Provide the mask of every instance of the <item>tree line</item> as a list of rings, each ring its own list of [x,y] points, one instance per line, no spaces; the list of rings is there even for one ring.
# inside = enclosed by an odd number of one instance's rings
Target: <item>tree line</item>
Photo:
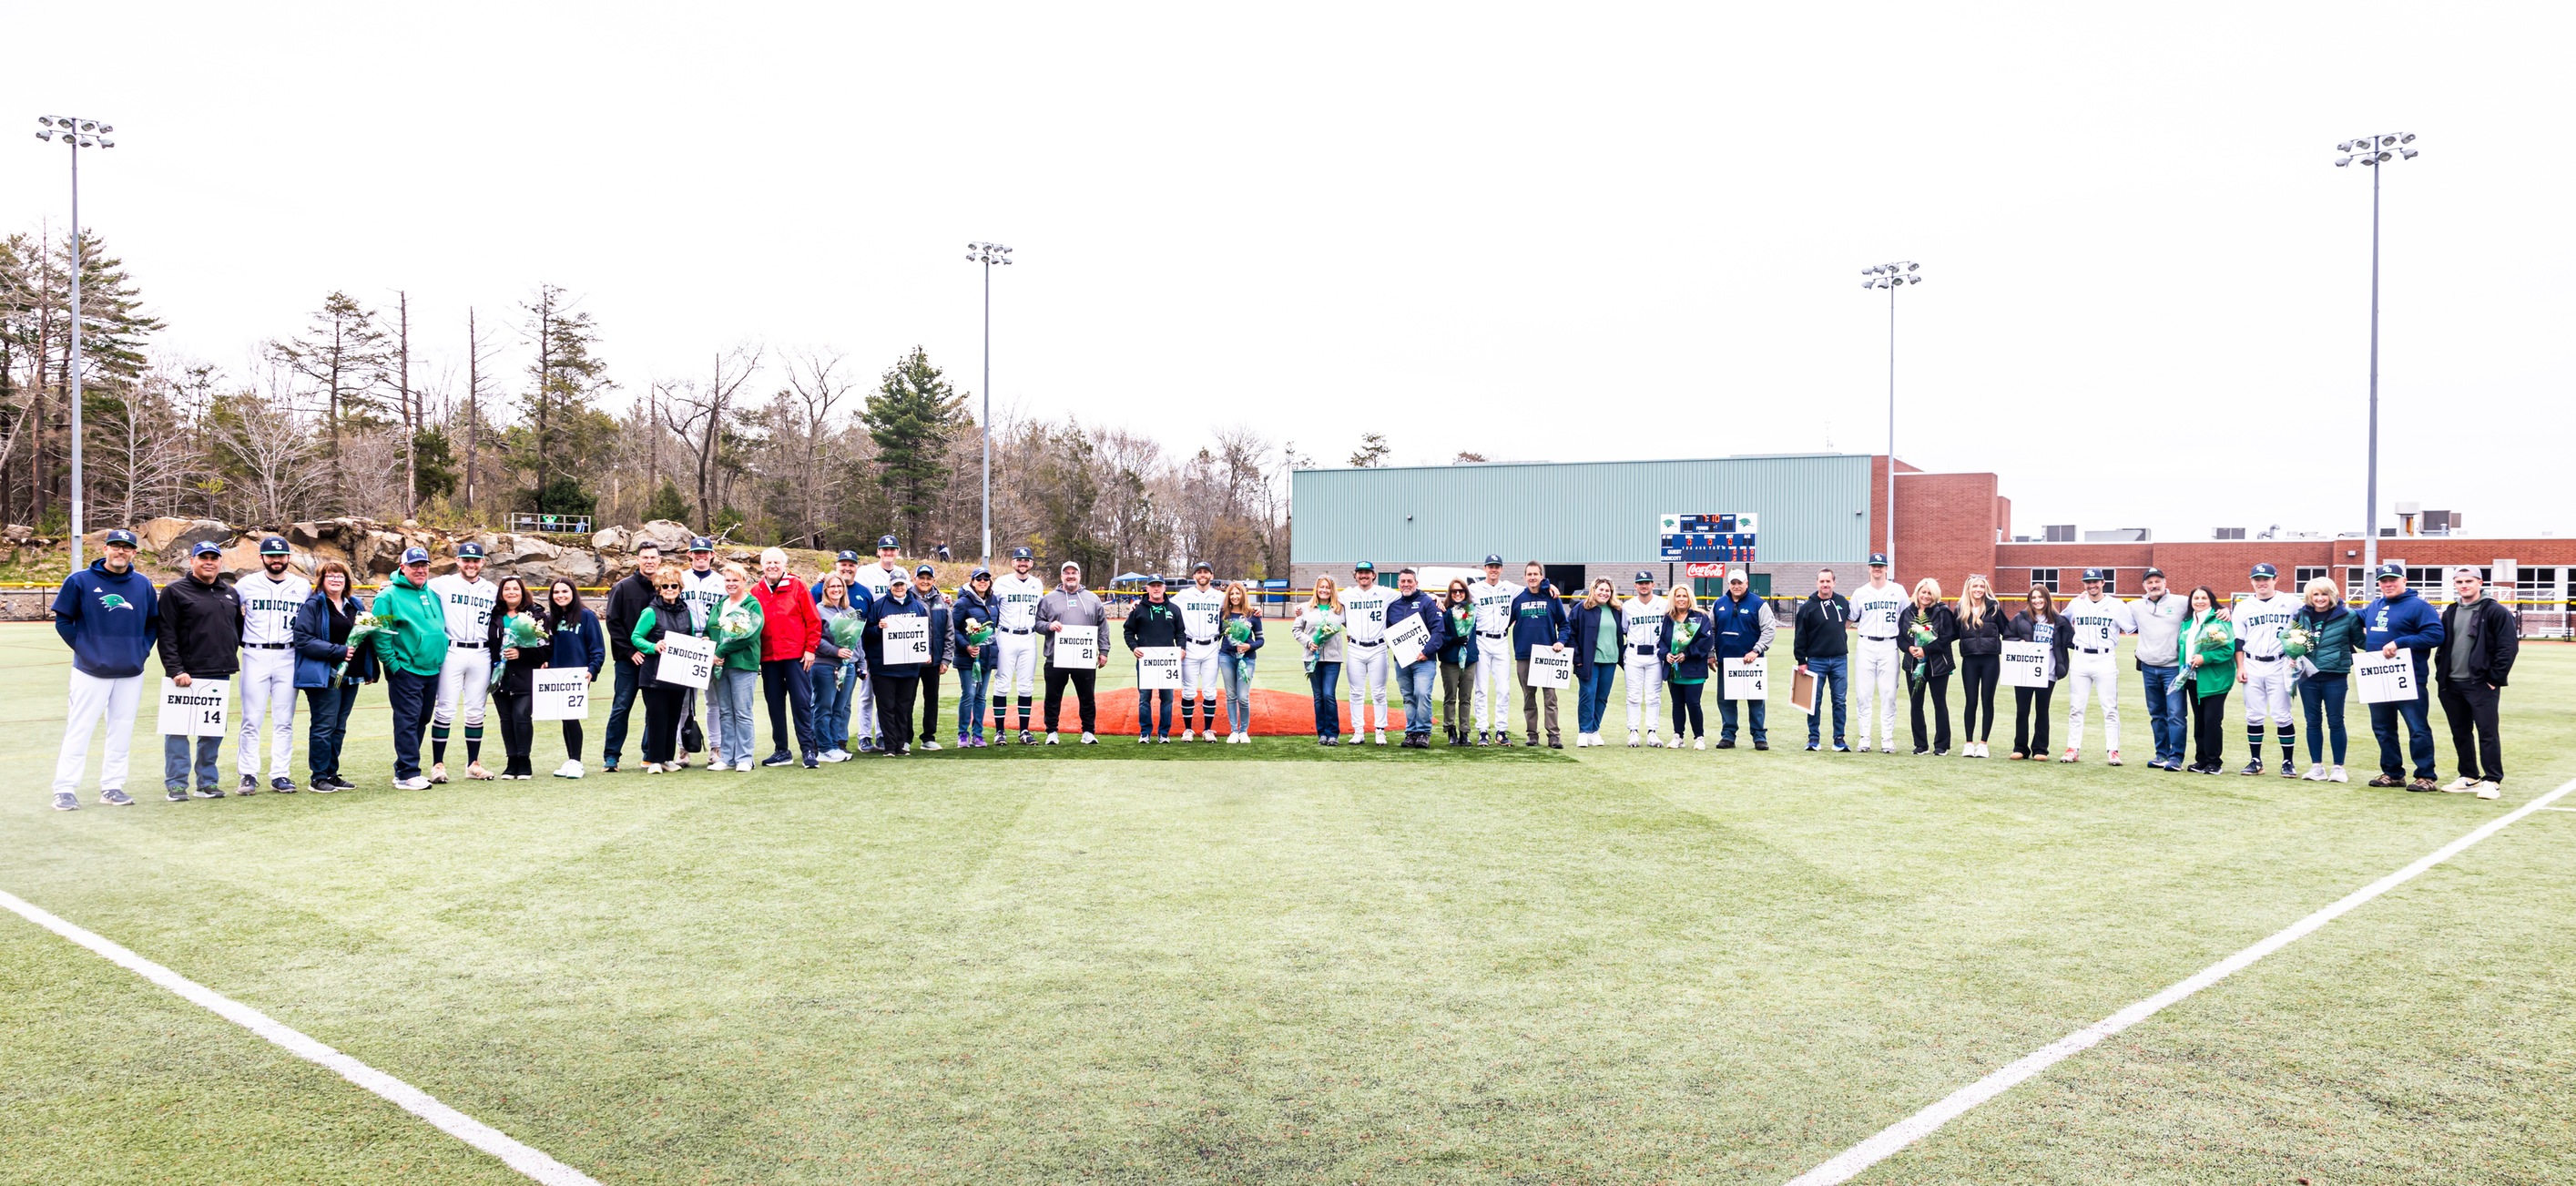
[[[833,349],[743,342],[708,349],[702,370],[626,382],[602,355],[602,331],[576,295],[546,283],[504,306],[471,310],[462,331],[419,325],[403,292],[374,303],[333,290],[303,320],[229,367],[154,348],[159,321],[124,263],[91,231],[78,247],[45,229],[0,238],[0,518],[58,536],[69,528],[69,274],[81,269],[84,470],[91,528],[171,514],[270,526],[347,514],[449,527],[503,527],[513,512],[588,516],[600,525],[670,518],[741,543],[866,551],[880,534],[896,533],[914,555],[946,542],[961,559],[977,553],[981,526],[981,431],[969,399],[918,346],[874,372]],[[1247,427],[1219,428],[1190,453],[1116,426],[998,415],[993,426],[993,525],[997,552],[1027,543],[1051,563],[1071,558],[1098,575],[1208,560],[1229,577],[1285,575],[1288,561],[1287,474],[1303,460]]]

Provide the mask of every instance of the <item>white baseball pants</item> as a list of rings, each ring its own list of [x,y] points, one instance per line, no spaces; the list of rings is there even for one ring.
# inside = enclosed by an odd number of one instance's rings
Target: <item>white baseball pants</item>
[[[269,776],[273,779],[291,777],[291,757],[297,692],[294,686],[295,657],[292,650],[244,649],[241,670],[236,677],[242,695],[237,765],[240,774],[258,775],[259,728],[264,714],[270,719],[271,733]]]
[[[2269,661],[2247,659],[2243,661],[2246,725],[2262,725],[2268,719],[2275,727],[2288,728],[2294,723],[2291,714],[2292,693],[2296,680],[2295,664],[2286,659],[2277,658]]]
[[[1186,722],[1190,715],[1187,705],[1197,702],[1213,706],[1224,704],[1225,695],[1219,668],[1222,646],[1217,642],[1202,643],[1185,642],[1180,672],[1180,697],[1185,730],[1190,727]],[[1212,723],[1215,714],[1212,710],[1208,715]]]
[[[1373,703],[1375,707],[1375,728],[1382,733],[1387,729],[1389,716],[1387,690],[1391,669],[1389,647],[1383,642],[1371,644],[1346,643],[1343,676],[1351,709],[1351,728],[1356,733],[1369,727],[1363,717],[1364,706]]]
[[[1870,749],[1872,710],[1875,705],[1880,745],[1891,745],[1896,740],[1897,693],[1902,655],[1893,641],[1880,642],[1864,638],[1859,640],[1851,655],[1853,661],[1849,692],[1851,708],[1854,750]]]
[[[2079,651],[2070,656],[2067,684],[2071,688],[2070,717],[2065,747],[2079,752],[2083,744],[2086,709],[2091,695],[2098,690],[2101,702],[2105,751],[2120,749],[2117,664],[2115,654],[2090,654]]]
[[[1493,638],[1479,633],[1475,640],[1479,658],[1472,671],[1473,689],[1471,713],[1475,729],[1480,733],[1488,731],[1507,734],[1511,718],[1514,676],[1514,653],[1509,637]]]
[[[1629,732],[1654,732],[1658,729],[1662,684],[1660,659],[1654,655],[1638,656],[1633,647],[1629,647],[1623,661],[1623,674],[1626,686],[1627,719]]]
[[[144,675],[104,679],[74,670],[70,675],[67,720],[52,787],[55,793],[75,792],[86,764],[89,746],[103,714],[107,733],[99,783],[101,790],[123,789],[128,774],[130,743]]]
[[[479,740],[484,723],[491,665],[490,653],[481,646],[465,647],[451,643],[440,672],[437,702],[431,723],[441,730],[456,723],[461,705],[464,725],[470,736]]]
[[[997,666],[987,693],[992,696],[1029,697],[1035,696],[1040,645],[1037,635],[998,632],[995,639],[998,646]],[[1188,667],[1185,659],[1184,680],[1188,679]]]

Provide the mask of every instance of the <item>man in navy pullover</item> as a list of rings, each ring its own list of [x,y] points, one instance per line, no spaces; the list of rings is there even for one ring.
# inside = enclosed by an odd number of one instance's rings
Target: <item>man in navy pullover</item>
[[[150,580],[132,568],[138,542],[132,532],[121,529],[106,532],[103,558],[68,576],[51,607],[56,632],[73,651],[66,729],[52,786],[54,808],[69,811],[78,808],[76,791],[96,728],[103,713],[108,736],[100,776],[101,804],[123,806],[134,803],[123,789],[128,772],[131,735],[143,680],[143,665],[157,641],[159,622],[157,591]]]
[[[1525,565],[1525,585],[1511,603],[1511,637],[1519,679],[1522,686],[1526,744],[1536,746],[1539,736],[1539,693],[1544,692],[1547,747],[1561,749],[1556,688],[1533,688],[1529,683],[1529,658],[1532,647],[1543,646],[1564,650],[1568,618],[1564,606],[1545,577],[1543,566],[1534,561]]]
[[[1396,679],[1405,715],[1405,747],[1427,749],[1433,712],[1434,682],[1437,676],[1439,652],[1448,639],[1446,616],[1432,597],[1418,588],[1418,574],[1410,567],[1400,569],[1397,578],[1398,595],[1385,607],[1386,629],[1391,632],[1404,621],[1419,617],[1428,633],[1420,657],[1412,664],[1396,668]]]
[[[2376,571],[2381,598],[2361,609],[2364,630],[2363,649],[2392,658],[2400,648],[2412,650],[2413,699],[2369,704],[2373,732],[2379,744],[2381,774],[2368,785],[2386,788],[2405,786],[2409,791],[2432,792],[2440,789],[2433,780],[2435,753],[2428,712],[2427,659],[2446,636],[2439,615],[2406,585],[2403,567],[2384,563]],[[2398,722],[2405,722],[2414,769],[2412,782],[2404,780],[2404,762],[2398,746]]]

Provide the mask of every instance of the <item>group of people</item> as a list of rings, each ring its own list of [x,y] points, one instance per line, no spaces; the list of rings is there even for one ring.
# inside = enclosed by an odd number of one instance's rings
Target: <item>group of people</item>
[[[751,568],[715,562],[715,543],[701,536],[672,564],[649,542],[597,612],[570,581],[486,580],[479,546],[458,544],[454,572],[430,578],[431,554],[415,546],[371,599],[336,559],[299,574],[285,539],[262,540],[259,570],[225,583],[217,544],[195,544],[185,574],[160,588],[135,569],[136,538],[109,531],[101,559],[66,579],[52,607],[56,629],[73,651],[69,720],[52,788],[56,808],[71,810],[96,728],[108,730],[100,802],[125,806],[128,751],[148,656],[179,689],[203,679],[239,682],[238,783],[227,793],[217,771],[221,736],[166,736],[164,783],[170,801],[298,790],[290,770],[297,693],[309,709],[309,790],[350,789],[339,765],[349,714],[362,686],[383,682],[393,720],[395,788],[446,783],[451,742],[463,742],[466,779],[533,778],[535,673],[551,668],[613,674],[600,769],[620,771],[639,698],[641,770],[752,770],[764,702],[772,744],[762,767],[840,761],[1000,741],[1040,744],[1034,701],[1043,682],[1043,744],[1058,744],[1066,690],[1075,696],[1080,744],[1097,743],[1097,674],[1108,665],[1109,609],[1068,561],[1047,588],[1020,547],[1001,576],[979,566],[949,595],[926,563],[906,572],[895,537],[880,538],[874,565],[849,550],[808,586],[773,547]],[[1827,569],[1787,623],[1797,674],[1814,682],[1805,748],[1819,751],[1829,702],[1832,751],[1865,751],[1896,752],[1896,681],[1907,683],[1913,753],[1989,758],[2005,643],[2041,647],[2046,679],[2016,682],[2010,759],[2047,759],[2056,685],[2070,685],[2063,764],[2081,760],[2089,704],[2099,701],[2106,762],[2121,765],[2117,640],[2133,634],[2158,769],[2218,774],[2225,767],[2226,698],[2243,689],[2248,775],[2264,774],[2268,725],[2283,776],[2345,782],[2345,702],[2355,654],[2412,652],[2415,697],[2369,705],[2382,770],[2370,785],[2497,795],[2503,774],[2496,706],[2518,651],[2516,623],[2469,568],[2454,574],[2455,601],[2437,611],[2407,588],[2400,567],[2379,568],[2380,598],[2354,611],[2331,579],[2288,593],[2269,564],[2252,569],[2253,596],[2231,602],[2205,586],[2178,595],[2153,568],[2134,602],[2108,595],[2100,569],[2067,601],[2034,587],[2015,610],[1972,575],[1953,604],[1933,578],[1903,590],[1872,554],[1868,581],[1844,595]],[[1557,680],[1533,677],[1533,653],[1570,672],[1577,748],[1601,745],[1613,684],[1625,683],[1628,746],[1706,749],[1705,686],[1730,664],[1758,669],[1783,627],[1739,571],[1706,603],[1639,570],[1624,600],[1604,576],[1577,597],[1560,595],[1534,562],[1516,584],[1489,555],[1481,579],[1425,591],[1410,567],[1382,586],[1372,563],[1355,564],[1349,587],[1323,576],[1288,626],[1308,673],[1318,745],[1342,745],[1345,682],[1353,740],[1389,744],[1391,681],[1405,748],[1428,748],[1435,721],[1450,746],[1514,746],[1510,695],[1520,686],[1520,745],[1562,747]],[[1186,740],[1249,742],[1253,677],[1266,632],[1256,596],[1198,563],[1177,590],[1156,575],[1123,618],[1121,637],[1138,662],[1138,742]],[[1717,748],[1768,749],[1767,697],[1731,699],[1720,692]],[[2460,777],[2437,787],[2428,706],[2436,691],[2451,725]],[[665,668],[681,636],[713,653],[702,682]],[[564,719],[562,778],[584,777],[582,720]],[[482,762],[488,708],[500,717],[502,768]],[[1145,652],[1177,657],[1178,677],[1142,678]],[[2305,710],[2308,764],[2298,765],[2293,699]],[[943,679],[958,679],[952,731],[939,703]],[[1955,735],[1946,698],[1956,675],[1965,701]]]

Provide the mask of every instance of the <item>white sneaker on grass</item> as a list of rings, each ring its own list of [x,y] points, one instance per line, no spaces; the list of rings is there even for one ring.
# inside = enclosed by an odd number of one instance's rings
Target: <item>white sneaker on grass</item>
[[[409,779],[396,780],[393,784],[394,789],[403,790],[425,790],[432,784],[425,778],[417,775]],[[648,766],[648,771],[654,769]]]
[[[1045,736],[1044,744],[1051,746],[1059,744],[1058,734],[1053,731],[1049,731]]]
[[[1097,743],[1097,737],[1091,732],[1083,732],[1080,737],[1080,743],[1084,745],[1092,745]]]
[[[1705,750],[1706,746],[1705,737],[1695,738],[1691,747],[1695,750]]]
[[[577,779],[584,777],[584,769],[582,763],[577,760],[568,760],[553,772],[555,777]]]
[[[2482,800],[2494,800],[2500,797],[2500,784],[2488,781],[2481,781],[2476,784],[2475,792],[2476,797]]]
[[[2315,781],[2326,781],[2328,777],[2328,769],[2323,763],[2312,763],[2303,776],[2304,780]]]
[[[938,751],[943,748],[934,740],[926,736],[919,743],[920,748],[926,751]]]
[[[2345,768],[2341,765],[2335,765],[2331,769],[2327,780],[2336,783],[2346,783],[2348,780]]]
[[[2479,785],[2479,781],[2462,775],[2442,788],[2446,793],[2470,793],[2475,791]]]
[[[746,758],[736,762],[731,768],[734,772],[747,773],[754,771],[755,765],[751,759]],[[711,769],[720,769],[721,767],[710,766]]]

